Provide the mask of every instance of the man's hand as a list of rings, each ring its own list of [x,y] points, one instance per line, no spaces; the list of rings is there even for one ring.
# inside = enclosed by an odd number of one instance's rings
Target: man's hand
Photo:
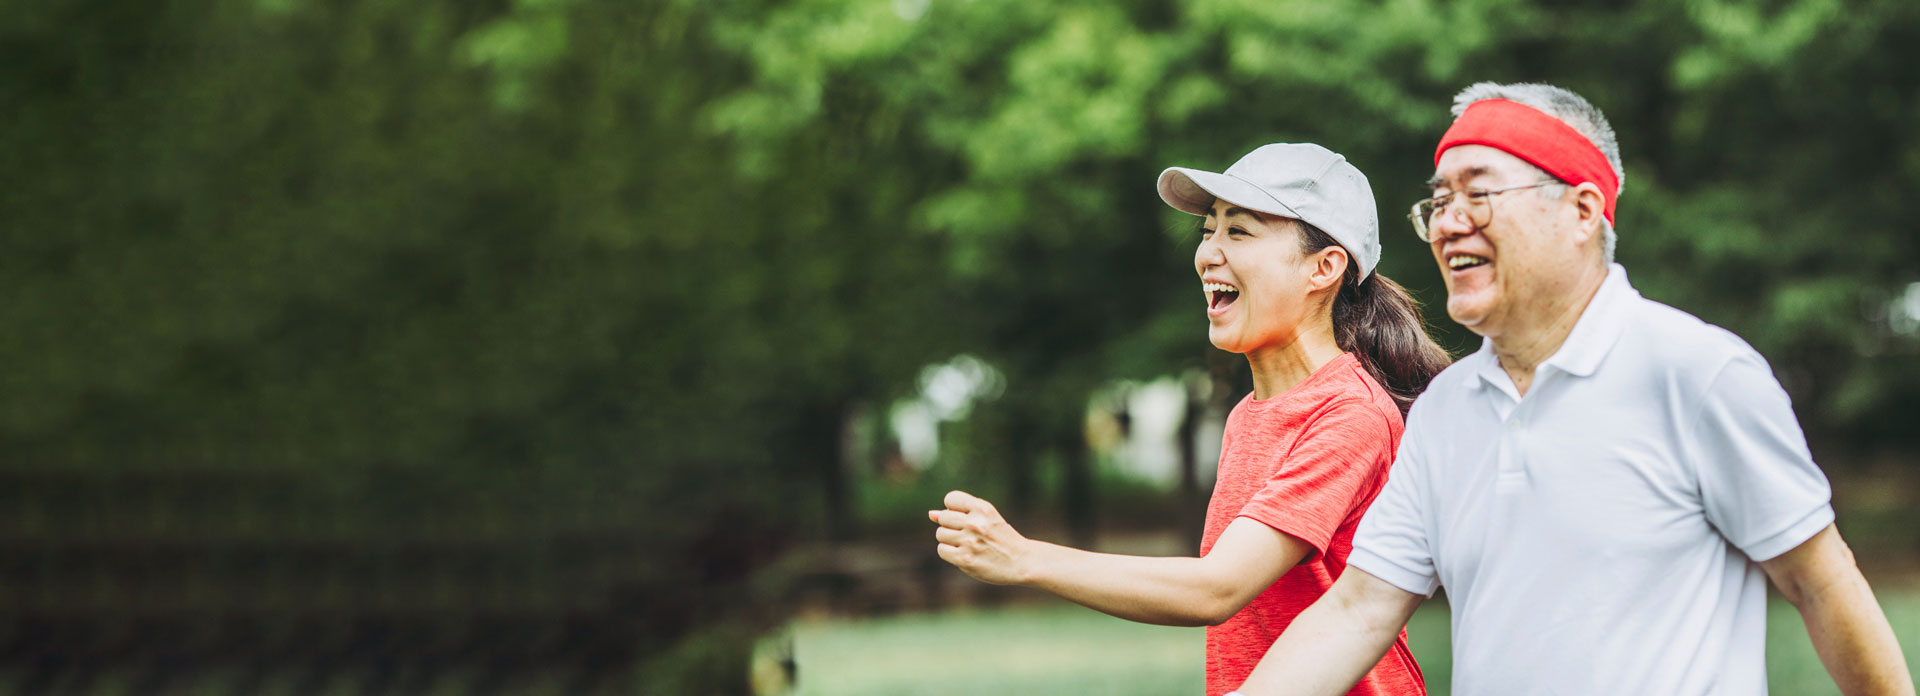
[[[990,502],[956,490],[947,494],[944,500],[947,509],[929,511],[929,518],[940,526],[935,533],[938,555],[971,576],[984,582],[1001,585],[1020,584],[1026,581],[1028,574],[1020,563],[1031,543],[1006,522]]]

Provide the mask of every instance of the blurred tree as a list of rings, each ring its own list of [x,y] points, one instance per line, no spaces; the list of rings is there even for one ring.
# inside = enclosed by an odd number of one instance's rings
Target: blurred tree
[[[756,83],[711,107],[717,126],[751,147],[828,117],[820,93],[856,84],[883,91],[913,135],[961,164],[939,193],[916,203],[914,222],[952,240],[949,282],[993,308],[981,350],[1009,373],[1009,428],[1078,428],[1077,417],[1043,418],[1045,412],[1076,412],[1099,379],[1167,373],[1197,363],[1198,314],[1175,302],[1189,240],[1166,234],[1193,224],[1159,205],[1150,188],[1155,172],[1170,164],[1218,167],[1263,142],[1299,140],[1327,143],[1369,171],[1381,203],[1387,272],[1436,305],[1441,293],[1423,249],[1399,227],[1401,205],[1420,196],[1433,141],[1448,121],[1446,97],[1470,81],[1549,81],[1578,90],[1608,111],[1621,135],[1631,176],[1622,211],[1622,257],[1645,292],[1732,328],[1769,355],[1825,442],[1916,442],[1891,424],[1912,407],[1916,336],[1889,331],[1890,303],[1914,281],[1914,235],[1902,234],[1914,179],[1912,134],[1902,125],[1916,109],[1914,63],[1902,53],[1917,26],[1915,9],[1898,2],[1785,1],[1763,9],[1748,4],[1651,1],[1616,7],[1539,5],[1516,1],[1356,3],[1139,0],[1095,7],[1042,7],[1016,2],[869,2],[842,0],[784,6],[720,32],[755,66]],[[1436,327],[1463,351],[1477,343],[1435,311]],[[1017,472],[1037,447],[1010,437]],[[779,114],[743,128],[740,113]],[[1014,498],[1027,487],[1015,473]]]
[[[895,214],[925,180],[889,177],[887,123],[819,126],[763,153],[763,170],[742,172],[697,125],[702,106],[743,74],[704,38],[717,10],[696,3],[602,4],[527,1],[489,9],[457,4],[46,3],[9,24],[7,45],[22,78],[3,83],[17,116],[6,133],[7,302],[0,303],[0,359],[11,361],[0,416],[10,477],[71,490],[91,470],[123,483],[77,494],[73,505],[116,506],[96,530],[115,549],[179,543],[208,559],[179,565],[180,582],[222,594],[245,582],[229,569],[255,561],[304,568],[310,577],[281,579],[294,607],[334,606],[347,626],[400,597],[454,597],[453,606],[504,590],[509,607],[549,607],[557,596],[600,607],[604,629],[567,629],[560,654],[585,678],[600,678],[599,655],[657,651],[692,633],[765,608],[748,575],[790,538],[853,533],[837,433],[850,405],[888,398],[923,364],[948,355],[951,301],[925,278],[943,256],[941,239],[902,232]],[[436,562],[436,552],[383,557],[354,572],[361,550],[394,544],[478,547],[532,584],[501,586]],[[69,544],[72,508],[16,525],[8,537],[33,539],[29,567],[130,552]],[[259,471],[291,476],[278,504],[234,499],[245,515],[206,505]],[[171,481],[211,470],[211,488],[172,486],[149,507],[119,507],[136,481]],[[145,593],[148,609],[180,609],[202,590]],[[572,538],[593,539],[585,572],[563,560]],[[30,587],[4,598],[14,611],[49,610]],[[347,600],[328,604],[325,581],[344,572]],[[35,587],[100,581],[29,574]],[[239,595],[209,614],[258,610]],[[152,591],[160,578],[106,578]],[[257,539],[288,549],[256,559]],[[518,654],[552,654],[536,640]],[[304,547],[340,550],[290,559]],[[657,669],[706,669],[655,660]],[[738,640],[716,647],[743,657]]]
[[[1082,430],[1086,396],[1107,380],[1175,374],[1207,363],[1190,265],[1194,220],[1164,208],[1150,187],[1165,165],[1219,168],[1266,141],[1320,141],[1368,171],[1382,208],[1385,272],[1437,305],[1437,276],[1399,213],[1421,190],[1451,94],[1472,80],[1546,80],[1582,91],[1615,119],[1630,175],[1621,211],[1621,256],[1644,293],[1736,330],[1774,360],[1819,448],[1920,447],[1909,417],[1920,405],[1920,250],[1911,231],[1920,160],[1910,124],[1920,113],[1920,9],[1907,2],[1652,0],[1617,6],[1489,0],[1319,3],[1302,0],[1132,0],[1097,6],[958,0],[372,2],[46,2],[12,6],[0,36],[9,67],[0,95],[14,110],[0,138],[0,362],[0,470],[3,609],[54,623],[92,615],[102,637],[123,617],[164,604],[194,617],[337,611],[323,648],[239,646],[297,664],[363,666],[481,654],[502,675],[558,662],[582,684],[638,663],[640,684],[687,690],[734,669],[768,592],[750,576],[790,541],[861,533],[841,437],[852,414],[910,392],[921,366],[970,352],[1006,375],[1005,396],[976,410],[977,458],[1006,483],[1010,510],[1034,509],[1052,479],[1076,537],[1091,536],[1097,502]],[[465,652],[397,638],[421,602],[445,613],[437,628],[489,647]],[[48,647],[19,643],[43,673],[64,669]],[[1476,343],[1429,308],[1450,346]],[[396,626],[369,639],[350,626]]]

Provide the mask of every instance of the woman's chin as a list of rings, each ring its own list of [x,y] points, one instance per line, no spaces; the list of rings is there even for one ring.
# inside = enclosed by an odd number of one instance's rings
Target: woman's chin
[[[1244,353],[1243,341],[1237,336],[1216,330],[1209,333],[1209,339],[1213,346],[1223,351],[1234,353]]]

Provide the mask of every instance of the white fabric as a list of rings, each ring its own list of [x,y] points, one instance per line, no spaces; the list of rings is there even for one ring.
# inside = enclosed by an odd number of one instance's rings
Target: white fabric
[[[1764,694],[1765,578],[1756,563],[1793,549],[1833,521],[1828,483],[1810,456],[1788,400],[1761,356],[1734,334],[1639,295],[1617,264],[1563,346],[1537,370],[1530,390],[1522,399],[1487,345],[1441,373],[1413,407],[1390,480],[1359,526],[1349,564],[1410,592],[1427,594],[1444,585],[1452,607],[1453,694]]]

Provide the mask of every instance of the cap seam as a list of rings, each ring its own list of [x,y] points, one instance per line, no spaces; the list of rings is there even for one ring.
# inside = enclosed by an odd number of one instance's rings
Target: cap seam
[[[1306,189],[1310,191],[1317,190],[1318,185],[1325,176],[1338,164],[1345,161],[1344,155],[1336,153],[1331,153],[1333,155],[1311,179]]]
[[[1231,173],[1222,172],[1221,175],[1244,183],[1265,195],[1285,211],[1287,216],[1296,219],[1301,219],[1300,213],[1296,209],[1262,186]]]

